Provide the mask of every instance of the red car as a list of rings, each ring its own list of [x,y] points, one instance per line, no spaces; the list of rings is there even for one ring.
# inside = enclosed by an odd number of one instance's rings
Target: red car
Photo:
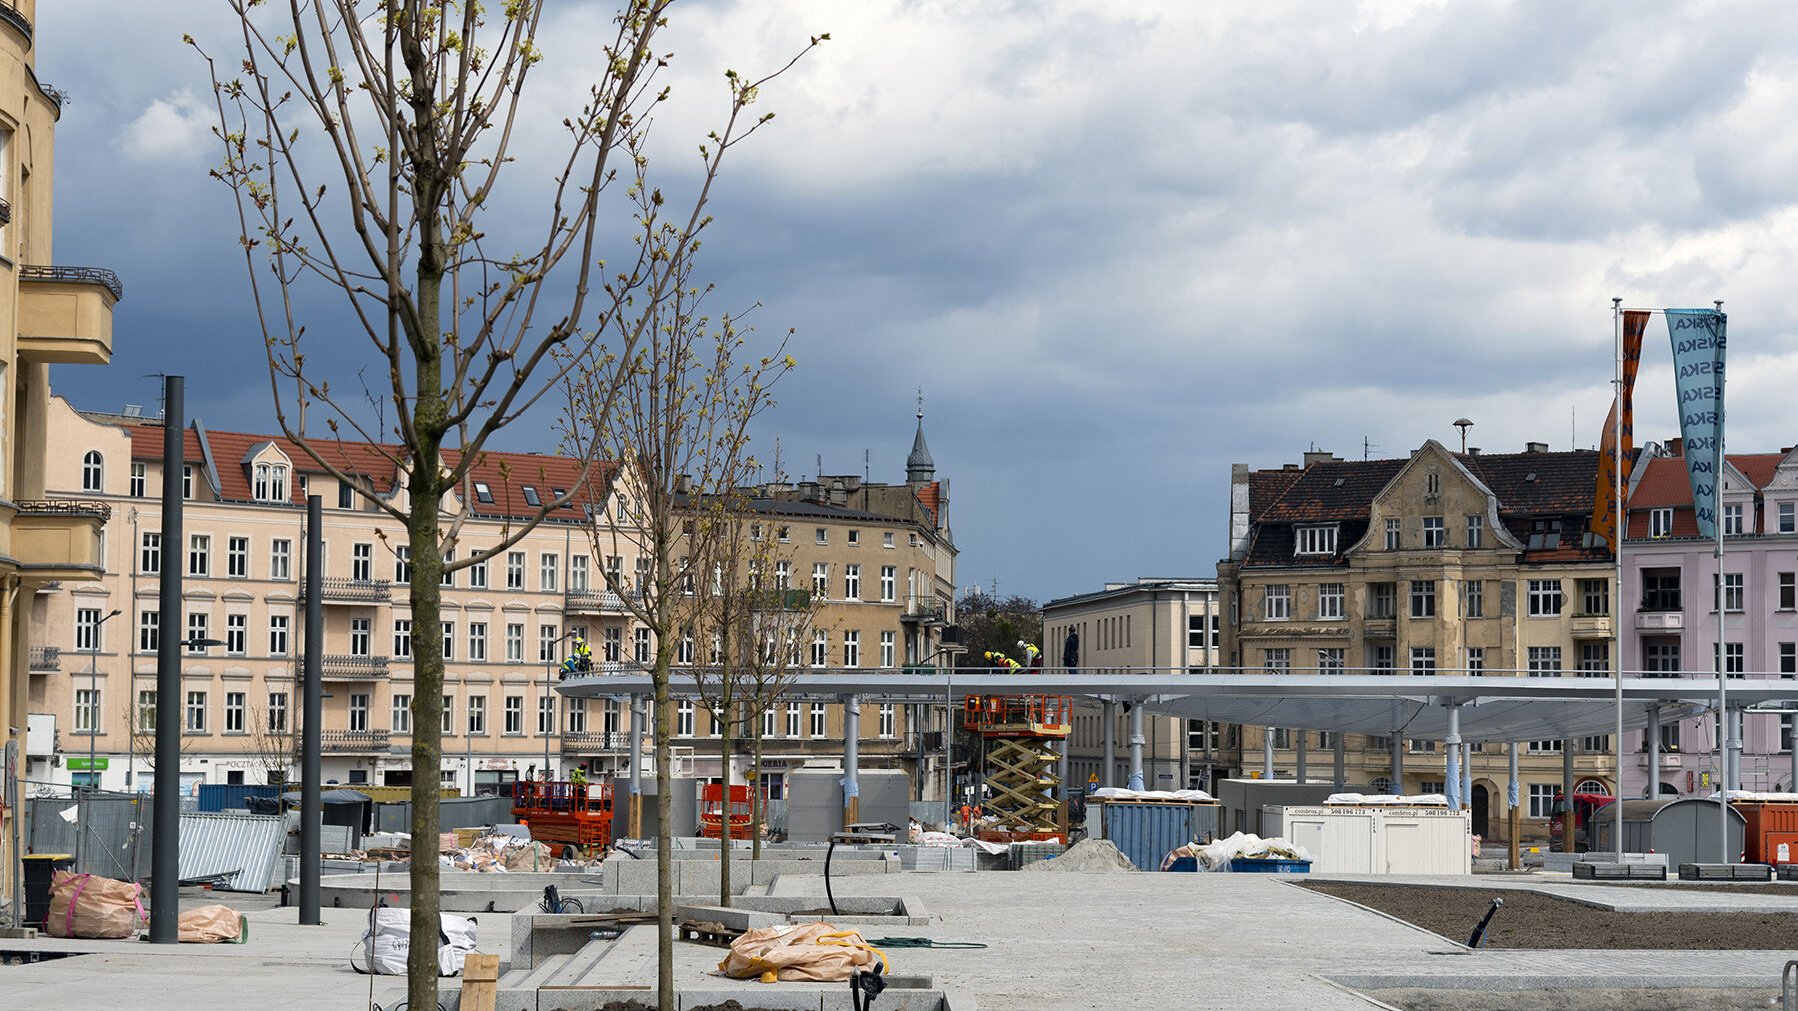
[[[1586,850],[1590,848],[1589,828],[1594,814],[1612,803],[1615,798],[1608,794],[1586,793],[1575,792],[1574,797],[1574,837],[1576,850]],[[1557,840],[1561,837],[1563,816],[1566,809],[1563,794],[1557,792],[1553,801],[1553,813],[1549,821],[1550,832]]]

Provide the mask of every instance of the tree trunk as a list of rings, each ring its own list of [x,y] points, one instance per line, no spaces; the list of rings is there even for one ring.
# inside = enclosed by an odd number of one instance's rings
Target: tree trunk
[[[672,818],[670,746],[666,723],[670,703],[669,676],[673,635],[658,636],[655,685],[656,719],[654,723],[657,795],[657,907],[658,949],[657,1001],[658,1011],[675,1011],[673,959],[673,915],[671,823]]]
[[[753,715],[755,722],[752,728],[752,765],[753,775],[750,783],[752,862],[760,859],[763,832],[764,806],[764,782],[762,765],[763,751],[763,716],[758,712]]]
[[[721,722],[720,744],[721,778],[723,782],[720,836],[719,882],[720,894],[719,906],[727,907],[731,906],[731,844],[730,803],[732,743],[734,738],[735,706],[729,648],[729,624],[727,620],[721,633],[724,649],[721,655],[720,678],[720,703],[719,715]]]
[[[411,828],[415,857],[410,863],[411,943],[408,955],[408,1000],[411,1007],[432,1008],[437,1007],[438,977],[437,939],[440,925],[439,866],[435,857],[440,829],[441,710],[443,675],[442,636],[433,632],[440,628],[440,579],[442,566],[438,543],[438,473],[434,452],[430,462],[416,461],[410,485],[412,497],[408,529],[412,561],[411,598],[413,629],[426,631],[412,636],[414,657]]]

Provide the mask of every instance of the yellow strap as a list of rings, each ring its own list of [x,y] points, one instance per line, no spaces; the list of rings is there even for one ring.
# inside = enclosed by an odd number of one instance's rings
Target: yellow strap
[[[879,950],[860,940],[859,932],[851,930],[822,935],[813,942],[822,945],[843,946],[862,949],[873,953],[880,959],[884,972],[890,973],[890,963],[884,954]],[[859,940],[854,941],[844,940],[853,936]]]

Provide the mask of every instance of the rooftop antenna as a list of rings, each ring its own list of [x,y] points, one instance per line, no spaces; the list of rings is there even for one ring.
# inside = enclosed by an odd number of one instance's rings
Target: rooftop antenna
[[[1370,459],[1372,450],[1377,448],[1376,444],[1372,444],[1367,436],[1364,436],[1363,442],[1364,460],[1365,461]]]
[[[1474,422],[1464,417],[1456,420],[1452,424],[1460,430],[1461,448],[1462,455],[1465,455],[1467,451],[1467,429],[1473,426]]]
[[[158,409],[157,418],[160,420],[166,418],[166,400],[163,394],[159,392],[158,399]],[[159,380],[158,387],[159,390],[163,389],[165,383],[160,381],[166,380],[166,374],[162,373],[151,373],[144,374],[144,378],[151,378]]]
[[[869,449],[864,448],[864,484],[871,483],[871,455]]]
[[[822,455],[820,453],[816,455],[816,465],[815,478],[818,482],[822,483]]]

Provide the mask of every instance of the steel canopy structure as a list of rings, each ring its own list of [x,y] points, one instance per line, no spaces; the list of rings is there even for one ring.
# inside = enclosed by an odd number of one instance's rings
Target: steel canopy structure
[[[1134,702],[1148,710],[1172,716],[1299,729],[1441,739],[1449,735],[1452,708],[1461,740],[1494,742],[1569,738],[1615,732],[1617,682],[1614,678],[1339,674],[1197,673],[1170,670],[1112,673],[1071,673],[1049,669],[1020,673],[984,669],[931,673],[874,669],[810,669],[794,674],[786,699],[858,697],[864,701],[959,705],[969,695],[1045,693]],[[1661,718],[1688,717],[1715,707],[1716,677],[1641,678],[1622,678],[1625,729],[1639,729],[1651,723],[1650,708],[1659,707]],[[557,688],[562,695],[584,698],[648,696],[654,688],[647,670],[568,677]],[[1782,704],[1798,707],[1798,680],[1731,679],[1730,702],[1743,707]],[[699,695],[692,676],[681,672],[672,678],[669,692],[678,699]]]

